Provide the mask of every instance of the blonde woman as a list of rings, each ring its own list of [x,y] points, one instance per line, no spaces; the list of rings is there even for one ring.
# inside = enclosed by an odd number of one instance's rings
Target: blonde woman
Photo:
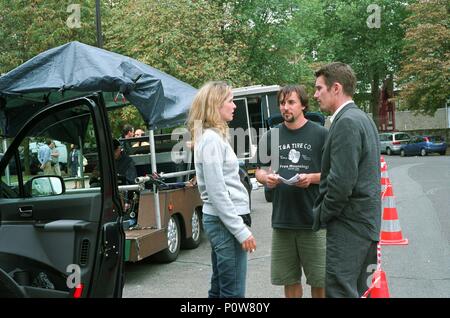
[[[224,82],[207,82],[198,92],[194,99],[189,115],[188,124],[194,146],[195,167],[199,191],[203,202],[203,226],[211,245],[211,257],[213,273],[211,279],[211,286],[208,294],[209,298],[228,297],[245,297],[247,262],[247,252],[253,252],[256,248],[256,241],[246,224],[250,226],[250,214],[248,194],[239,177],[239,165],[238,160],[227,138],[228,122],[232,120],[235,108],[231,87]]]

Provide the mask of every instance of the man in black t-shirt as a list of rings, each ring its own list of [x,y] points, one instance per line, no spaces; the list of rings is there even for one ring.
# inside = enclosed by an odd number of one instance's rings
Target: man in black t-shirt
[[[304,115],[308,106],[308,99],[304,87],[299,85],[290,85],[282,88],[278,94],[278,98],[280,109],[284,122],[264,134],[259,143],[257,160],[259,167],[256,172],[257,180],[272,189],[273,193],[272,228],[273,227],[271,265],[271,280],[273,285],[284,285],[285,296],[290,298],[297,297],[302,297],[301,275],[303,267],[313,297],[324,297],[326,236],[325,229],[314,233],[312,229],[313,219],[312,208],[319,193],[318,186],[320,178],[322,148],[327,136],[327,129],[306,119]],[[266,153],[267,157],[263,158],[262,154]]]

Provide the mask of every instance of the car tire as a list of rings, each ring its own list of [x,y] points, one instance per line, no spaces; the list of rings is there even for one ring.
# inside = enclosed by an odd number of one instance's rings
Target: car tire
[[[192,230],[192,236],[189,238],[184,239],[182,243],[182,248],[189,249],[194,249],[198,247],[200,245],[201,239],[202,230],[201,219],[200,213],[196,210],[194,210],[194,211],[191,218]]]
[[[402,157],[406,157],[404,156],[406,155],[404,150],[402,149],[400,152],[400,156]]]
[[[180,249],[180,240],[181,234],[179,222],[177,216],[171,216],[168,222],[167,231],[168,247],[160,252],[156,253],[153,258],[156,262],[167,263],[175,261],[177,259]]]
[[[441,155],[445,155],[447,153],[444,151],[439,153]]]
[[[420,151],[420,154],[422,157],[427,155],[427,153],[425,149],[423,147]]]
[[[390,156],[392,155],[392,151],[391,148],[387,147],[389,148],[386,148],[386,153],[389,157]]]

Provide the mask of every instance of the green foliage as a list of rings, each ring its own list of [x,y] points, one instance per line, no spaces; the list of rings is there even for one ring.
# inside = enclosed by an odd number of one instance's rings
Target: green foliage
[[[409,109],[419,112],[432,115],[439,108],[443,107],[450,97],[449,93],[450,67],[450,35],[448,15],[448,1],[440,0],[432,0],[425,2],[420,2],[410,7],[412,15],[404,21],[407,28],[406,37],[406,45],[403,51],[406,58],[401,63],[402,67],[399,78],[402,84],[402,89],[400,97],[406,104]]]
[[[120,138],[121,134],[121,130],[125,124],[129,124],[136,129],[140,128],[146,131],[146,125],[135,107],[131,106],[130,106],[108,112],[109,120],[112,132],[115,138]]]
[[[46,0],[0,0],[0,50],[0,73],[5,73],[23,63],[38,54],[46,50],[75,40],[89,44],[95,44],[95,2],[87,0],[78,0],[77,2],[81,7],[81,28],[69,28],[66,23],[72,12],[67,12],[67,8],[71,1]]]
[[[374,0],[245,0],[102,0],[102,19],[105,48],[137,59],[197,87],[209,80],[218,79],[226,80],[236,87],[257,84],[276,84],[299,83],[306,84],[311,97],[314,90],[314,70],[324,63],[338,60],[350,64],[355,71],[358,79],[356,101],[361,105],[369,105],[377,120],[379,88],[384,79],[391,76],[396,79],[401,66],[400,78],[402,85],[401,97],[409,108],[431,114],[448,99],[449,59],[448,3],[443,0],[380,0],[375,2],[381,9],[381,28],[368,28],[367,21],[372,12],[368,11],[368,6],[374,4]],[[75,40],[92,45],[96,44],[95,19],[95,0],[76,0],[81,6],[81,28],[69,28],[66,22],[71,13],[66,10],[71,1],[43,0],[0,0],[0,73],[6,72],[45,50]],[[135,108],[126,108],[111,115],[114,134],[118,136],[120,127],[127,122],[139,128],[143,124]],[[312,108],[318,107],[312,99]]]
[[[242,68],[240,53],[242,47],[235,47],[227,45],[222,39],[220,26],[223,22],[222,12],[216,7],[210,5],[208,1],[167,0],[159,1],[135,0],[121,0],[107,7],[104,14],[104,45],[106,49],[132,57],[169,74],[196,87],[200,86],[208,80],[225,80],[237,86],[249,83],[249,78],[239,70]],[[120,128],[124,123],[129,123],[136,127],[142,127],[142,121],[136,109],[132,108],[127,108],[115,115],[115,120],[112,125],[115,134],[120,133]]]
[[[224,11],[225,22],[222,28],[225,41],[231,45],[246,48],[242,53],[244,60],[241,70],[249,76],[254,84],[281,84],[302,82],[311,72],[299,49],[297,31],[292,26],[292,21],[295,21],[298,10],[297,1],[287,0],[275,0],[271,1],[259,0],[240,1],[236,0],[215,0],[214,3]]]
[[[406,8],[410,1],[388,0],[382,0],[375,2],[380,8],[380,22],[379,27],[368,28],[367,21],[374,12],[368,9],[369,5],[374,4],[373,0],[349,1],[344,0],[336,1],[329,0],[322,3],[323,18],[314,14],[309,18],[317,21],[316,27],[320,30],[317,34],[319,38],[312,37],[311,40],[317,40],[312,45],[316,54],[315,58],[319,61],[340,61],[351,65],[357,76],[358,82],[357,91],[360,96],[354,96],[356,100],[370,99],[372,112],[376,121],[378,113],[379,88],[382,81],[390,75],[397,72],[399,63],[402,58],[401,51],[403,45],[404,29],[400,24],[408,15]]]
[[[120,6],[110,8],[110,18],[105,23],[105,47],[116,52],[135,58],[197,87],[209,80],[220,79],[239,85],[249,83],[249,79],[240,70],[242,65],[240,53],[243,47],[235,47],[227,45],[222,39],[220,26],[223,22],[222,12],[208,1],[170,0],[157,1],[137,0],[122,1]]]

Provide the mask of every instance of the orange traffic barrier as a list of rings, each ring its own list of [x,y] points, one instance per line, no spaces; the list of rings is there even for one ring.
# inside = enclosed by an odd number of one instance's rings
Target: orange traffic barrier
[[[386,274],[381,268],[381,245],[379,242],[377,245],[377,266],[376,270],[373,274],[371,285],[368,289],[362,296],[361,298],[368,298],[366,297],[375,298],[390,298],[390,295],[387,281]]]
[[[382,219],[381,227],[380,240],[381,245],[408,245],[408,239],[404,238],[402,233],[398,216],[397,210],[395,206],[395,198],[393,192],[392,185],[388,184],[385,190],[382,195],[382,204],[383,208]]]
[[[368,290],[367,290],[361,298],[368,298],[366,297],[375,298],[390,298],[390,295],[387,281],[386,274],[383,270],[379,269],[381,270],[376,270],[373,275],[372,283]]]
[[[382,194],[386,189],[388,184],[390,184],[390,180],[388,176],[387,168],[387,164],[382,156],[380,160],[381,168],[381,188]]]

